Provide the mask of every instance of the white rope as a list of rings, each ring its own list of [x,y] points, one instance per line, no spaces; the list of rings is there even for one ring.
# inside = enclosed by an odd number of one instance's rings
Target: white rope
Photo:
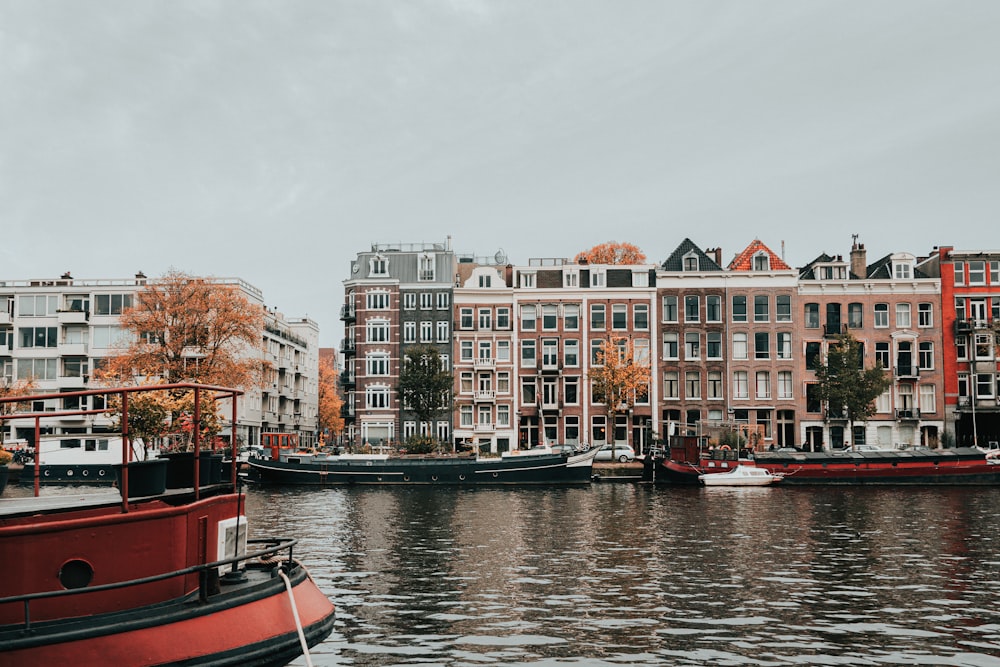
[[[308,667],[313,667],[309,650],[297,609],[290,581],[285,573],[279,569],[278,574],[284,581],[291,605],[293,615],[300,643],[306,663]]]

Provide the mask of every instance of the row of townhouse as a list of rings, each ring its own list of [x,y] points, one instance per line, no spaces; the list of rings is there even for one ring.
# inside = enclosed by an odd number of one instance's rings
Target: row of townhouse
[[[459,446],[473,443],[496,452],[554,442],[596,446],[610,441],[627,442],[643,452],[653,440],[677,429],[738,428],[764,447],[796,446],[814,450],[869,443],[887,447],[997,441],[1000,437],[994,321],[1000,321],[1000,252],[962,253],[945,246],[922,258],[900,251],[868,264],[865,247],[855,240],[848,258],[824,254],[797,270],[757,239],[724,265],[721,248],[702,249],[686,238],[660,265],[593,265],[561,259],[533,259],[525,266],[512,266],[501,254],[487,259],[456,255],[448,243],[376,245],[357,255],[345,284],[343,368],[345,435],[350,443],[384,444],[418,433],[432,433]],[[891,388],[877,399],[874,418],[855,425],[828,415],[815,397],[815,367],[845,330],[861,342],[866,366],[879,361],[892,377]],[[419,424],[399,403],[394,389],[400,362],[410,344],[435,344],[454,380],[451,410],[435,424]],[[608,339],[631,340],[637,357],[651,366],[651,384],[628,411],[609,421],[608,409],[593,397],[589,377],[601,342]]]
[[[34,378],[38,395],[92,389],[91,375],[115,350],[115,345],[124,335],[118,319],[123,310],[132,306],[136,294],[151,281],[141,272],[129,279],[75,279],[67,272],[58,279],[10,280],[0,281],[0,383],[12,384],[17,378]],[[318,362],[319,326],[310,319],[286,319],[281,312],[265,307],[262,291],[238,278],[215,278],[216,283],[236,286],[244,297],[263,308],[264,320],[259,353],[269,364],[261,387],[250,388],[237,405],[237,439],[247,445],[259,443],[262,432],[289,432],[299,434],[302,443],[313,442],[317,426]],[[108,446],[111,420],[101,414],[84,417],[56,416],[40,420],[42,437],[58,439],[63,447],[97,451]],[[84,397],[37,401],[32,410],[41,412],[100,408],[95,397]],[[32,441],[34,424],[23,422],[0,422],[6,439]],[[227,420],[223,436],[228,438],[230,425]]]

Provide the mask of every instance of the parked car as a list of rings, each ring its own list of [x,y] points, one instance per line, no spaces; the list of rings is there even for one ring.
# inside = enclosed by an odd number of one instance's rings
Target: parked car
[[[612,450],[612,445],[608,444],[601,447],[596,456],[595,461],[618,461],[623,463],[635,460],[635,452],[631,446],[623,444],[615,444],[613,453]]]

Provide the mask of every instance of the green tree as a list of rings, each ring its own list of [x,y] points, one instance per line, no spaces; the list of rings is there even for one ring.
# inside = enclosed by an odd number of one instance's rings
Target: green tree
[[[839,336],[837,341],[829,346],[825,363],[820,364],[816,370],[817,385],[816,398],[825,403],[825,421],[832,418],[847,419],[852,434],[855,421],[866,421],[875,413],[875,399],[889,388],[891,380],[880,363],[865,369],[861,344],[848,332]]]
[[[433,345],[414,345],[407,349],[402,360],[397,389],[398,397],[405,410],[412,412],[419,423],[433,422],[450,407],[450,394],[453,384],[453,375],[443,368],[438,350]]]

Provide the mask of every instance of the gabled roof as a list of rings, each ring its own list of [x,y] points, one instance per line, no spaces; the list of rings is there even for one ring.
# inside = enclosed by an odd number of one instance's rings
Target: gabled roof
[[[758,238],[749,244],[730,264],[728,269],[732,271],[744,271],[748,272],[753,270],[753,257],[762,252],[766,253],[769,257],[769,262],[770,270],[774,271],[779,270],[789,270],[792,268],[762,242]]]
[[[722,271],[723,269],[716,262],[697,246],[689,239],[689,238],[685,238],[661,266],[663,270],[670,271],[683,272],[684,268],[683,259],[693,253],[697,255],[699,259],[699,271]]]

